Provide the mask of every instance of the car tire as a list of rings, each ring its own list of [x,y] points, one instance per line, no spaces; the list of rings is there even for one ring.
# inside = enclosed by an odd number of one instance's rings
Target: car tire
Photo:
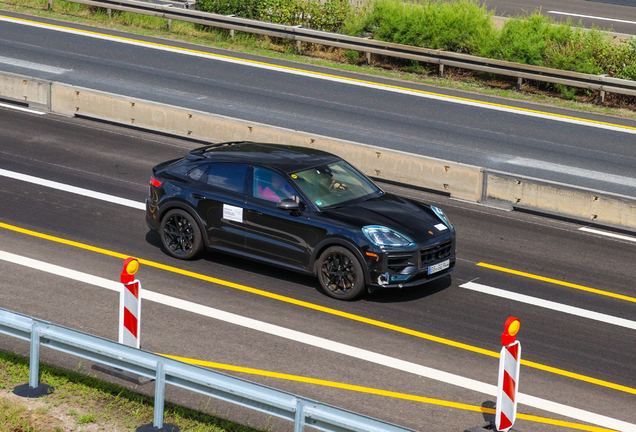
[[[361,264],[354,254],[349,249],[339,246],[333,246],[326,249],[320,256],[318,260],[317,275],[321,286],[329,296],[337,299],[346,300],[351,300],[361,295],[365,287],[364,273]]]
[[[186,260],[196,257],[201,251],[203,247],[202,235],[198,225],[193,217],[186,211],[179,209],[174,209],[167,212],[161,221],[160,230],[161,241],[164,248],[170,255],[176,258]]]

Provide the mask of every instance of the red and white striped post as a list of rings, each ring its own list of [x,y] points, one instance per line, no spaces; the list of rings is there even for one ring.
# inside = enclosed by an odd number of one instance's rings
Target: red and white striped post
[[[504,432],[509,430],[515,422],[517,409],[517,399],[519,376],[521,348],[520,342],[516,340],[516,335],[520,328],[520,322],[517,318],[509,317],[505,324],[505,330],[502,336],[501,341],[503,346],[500,355],[497,399],[495,425],[497,430]]]
[[[141,283],[133,277],[139,268],[139,263],[137,259],[129,257],[125,260],[120,278],[124,288],[120,292],[119,325],[119,343],[140,349],[140,326],[141,304]]]

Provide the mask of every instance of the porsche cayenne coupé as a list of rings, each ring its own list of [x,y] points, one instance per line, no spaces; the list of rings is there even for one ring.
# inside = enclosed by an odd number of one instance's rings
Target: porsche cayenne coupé
[[[367,177],[341,158],[322,151],[302,147],[244,142],[232,142],[206,146],[192,151],[181,158],[164,162],[154,167],[150,181],[150,194],[146,201],[146,220],[149,227],[159,233],[162,245],[168,254],[178,259],[191,259],[206,249],[218,250],[316,276],[325,292],[338,299],[353,299],[368,289],[408,287],[431,281],[449,273],[455,266],[455,229],[441,209],[385,192]]]

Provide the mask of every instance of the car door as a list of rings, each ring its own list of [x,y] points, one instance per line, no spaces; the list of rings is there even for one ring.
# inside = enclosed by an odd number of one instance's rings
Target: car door
[[[244,164],[228,163],[218,163],[211,165],[199,183],[201,187],[196,191],[192,193],[192,199],[195,204],[198,213],[206,224],[206,233],[211,247],[219,249],[230,250],[241,253],[245,251],[245,230],[244,211],[245,207],[247,175],[249,166]]]
[[[246,248],[248,253],[285,265],[309,270],[310,251],[307,244],[308,218],[305,212],[284,210],[277,207],[279,201],[286,198],[296,199],[299,194],[295,189],[282,175],[267,169],[259,167],[254,167],[251,183],[248,188],[248,194],[246,202],[246,210],[244,218],[246,231]]]

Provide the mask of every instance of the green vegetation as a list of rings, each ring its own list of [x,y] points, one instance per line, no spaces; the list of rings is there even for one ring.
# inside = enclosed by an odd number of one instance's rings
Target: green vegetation
[[[195,6],[199,10],[206,12],[238,16],[244,18],[255,19],[289,25],[301,25],[306,28],[335,32],[339,32],[345,20],[354,14],[354,8],[350,5],[349,0],[326,0],[323,4],[318,0],[199,0]]]
[[[496,59],[593,74],[606,74],[625,79],[636,80],[636,38],[615,43],[598,29],[587,30],[581,27],[574,27],[570,21],[558,25],[551,17],[541,15],[538,10],[531,14],[506,21],[500,30],[493,22],[494,13],[489,11],[476,0],[460,0],[453,2],[404,2],[400,0],[375,0],[366,8],[353,8],[347,0],[327,0],[323,5],[317,0],[200,0],[195,7],[200,10],[215,13],[234,14],[238,16],[335,32],[341,31],[351,35],[362,36],[370,35],[375,39],[400,44],[459,52]]]
[[[550,17],[541,15],[539,11],[512,19],[506,20],[501,29],[497,28],[492,19],[493,13],[488,11],[475,0],[461,0],[450,3],[435,2],[413,3],[404,3],[398,0],[375,0],[368,10],[353,16],[346,21],[345,31],[353,36],[372,35],[375,39],[402,44],[464,53],[489,58],[590,74],[601,74],[636,81],[636,37],[615,43],[603,32],[597,29],[588,30],[569,22],[557,23]],[[578,90],[556,85],[551,87],[559,91],[565,99],[573,99]]]
[[[468,53],[475,53],[482,44],[486,43],[494,36],[495,30],[492,20],[492,14],[475,1],[460,1],[452,3],[440,2],[431,2],[413,3],[396,0],[375,0],[368,9],[350,17],[347,21],[345,31],[349,34],[356,36],[372,35],[374,39],[406,45]]]
[[[54,387],[53,393],[37,399],[19,398],[11,393],[13,388],[20,384],[29,383],[29,362],[27,358],[12,353],[0,352],[0,432],[60,432],[64,430],[83,430],[94,425],[98,430],[119,431],[133,430],[142,425],[153,423],[154,398],[140,394],[121,386],[98,379],[79,370],[67,371],[42,363],[40,367],[40,380]],[[177,425],[181,431],[208,432],[257,432],[257,430],[188,408],[166,403],[163,422]]]

